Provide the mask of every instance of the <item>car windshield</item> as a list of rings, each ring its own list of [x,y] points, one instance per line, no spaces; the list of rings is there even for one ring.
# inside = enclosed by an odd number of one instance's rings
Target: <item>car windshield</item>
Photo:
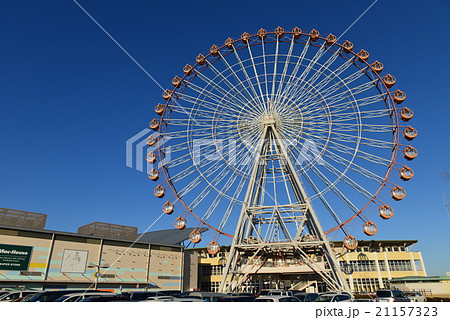
[[[331,302],[334,296],[332,295],[322,295],[324,296],[320,296],[314,301],[319,302]]]
[[[391,297],[391,292],[389,291],[377,291],[376,295],[378,296],[376,297]]]
[[[21,302],[25,302],[30,300],[35,296],[39,294],[40,293],[36,293],[28,295],[23,299],[22,298]]]

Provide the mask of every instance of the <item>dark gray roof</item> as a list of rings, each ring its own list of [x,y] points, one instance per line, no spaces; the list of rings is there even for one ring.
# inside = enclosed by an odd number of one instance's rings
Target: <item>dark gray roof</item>
[[[182,230],[174,229],[162,230],[144,233],[138,235],[139,242],[159,243],[163,244],[178,245],[189,238],[189,234],[195,229],[193,228],[186,228]],[[202,233],[209,229],[205,227],[198,230]]]

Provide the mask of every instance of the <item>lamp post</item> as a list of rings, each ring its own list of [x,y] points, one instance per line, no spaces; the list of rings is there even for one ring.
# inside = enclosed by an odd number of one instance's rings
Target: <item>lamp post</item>
[[[95,281],[94,289],[97,290],[98,283],[98,279],[101,275],[100,270],[102,268],[108,268],[110,267],[108,263],[107,265],[106,263],[101,265],[99,264],[90,263],[87,267],[90,268],[95,268],[98,270],[94,273]]]

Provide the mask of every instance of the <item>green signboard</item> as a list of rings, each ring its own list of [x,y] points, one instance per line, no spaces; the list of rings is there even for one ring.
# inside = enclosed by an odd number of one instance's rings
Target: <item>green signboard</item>
[[[0,270],[28,270],[29,263],[31,256],[33,247],[27,246],[8,245],[4,244],[0,244]]]

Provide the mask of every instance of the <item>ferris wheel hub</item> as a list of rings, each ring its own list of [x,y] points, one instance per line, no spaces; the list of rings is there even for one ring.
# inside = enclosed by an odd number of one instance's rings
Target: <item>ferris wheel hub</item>
[[[269,113],[271,114],[266,114],[262,116],[261,121],[263,125],[276,125],[278,121],[279,123],[279,118],[277,114],[275,113]]]

